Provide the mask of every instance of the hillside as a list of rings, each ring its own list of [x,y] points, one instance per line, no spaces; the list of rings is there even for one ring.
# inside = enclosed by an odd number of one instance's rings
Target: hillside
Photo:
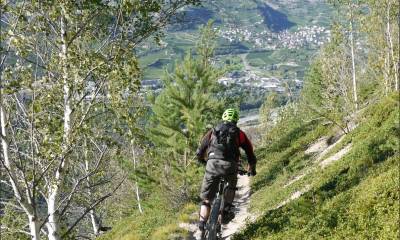
[[[390,240],[399,238],[400,196],[400,53],[399,0],[368,1],[318,0],[236,0],[56,1],[19,1],[5,0],[0,3],[0,234],[1,240],[62,240],[195,240],[203,232],[209,240],[314,240],[325,239]],[[236,167],[248,169],[249,175],[239,176],[236,188],[233,182],[218,190],[237,190],[228,214],[219,215],[223,200],[229,205],[232,191],[215,201],[204,193],[218,184],[220,177],[235,174]],[[212,215],[207,221],[207,212],[212,208]],[[238,126],[247,136],[237,130],[234,125]],[[225,222],[224,216],[233,217]]]
[[[230,238],[235,240],[288,239],[393,239],[400,233],[395,224],[399,213],[398,176],[399,140],[398,103],[398,55],[391,55],[390,44],[382,31],[383,20],[370,32],[384,7],[371,4],[371,15],[357,16],[357,34],[369,38],[361,38],[354,44],[347,20],[335,26],[335,34],[322,48],[278,46],[259,50],[251,49],[246,41],[240,42],[232,59],[225,59],[225,65],[237,64],[238,68],[228,72],[219,82],[218,89],[225,93],[236,93],[228,86],[233,79],[239,80],[233,85],[249,104],[250,96],[263,104],[258,110],[242,111],[244,117],[240,122],[247,133],[253,137],[258,159],[258,174],[251,181],[251,192],[249,212],[248,203],[243,204],[242,199],[248,199],[248,195],[239,193],[236,212],[250,217],[246,220],[238,217],[231,224],[241,229],[233,229],[223,225],[222,235],[235,233]],[[195,239],[199,200],[196,196],[173,210],[166,208],[157,192],[156,199],[150,198],[147,216],[137,214],[122,223],[116,224],[113,230],[100,239]],[[196,90],[189,91],[181,77],[181,69],[174,88],[167,82],[167,90],[160,90],[162,94],[171,91],[170,97],[176,98],[177,92],[196,94]],[[286,16],[274,12],[270,14],[284,20],[289,32],[297,28],[296,21],[280,8],[268,2],[270,7]],[[199,187],[196,183],[203,176],[204,169],[194,171],[185,169],[191,176],[192,190]],[[285,82],[281,79],[294,80],[293,68],[303,71],[304,81]],[[241,6],[241,13],[246,14],[249,9],[261,10],[259,5],[248,2]],[[354,9],[344,4],[336,8],[343,14],[347,14]],[[277,78],[280,67],[286,67],[287,78]],[[221,44],[220,38],[216,50],[216,58],[221,60]],[[270,85],[267,97],[256,91]],[[290,2],[284,1],[281,6],[297,5],[297,1]],[[170,120],[166,109],[160,121]],[[265,25],[269,34],[275,34],[273,27]],[[168,98],[159,98],[166,103],[162,107],[168,109]],[[299,62],[308,66],[305,75]],[[393,13],[390,24],[395,23],[397,15]],[[393,35],[398,34],[398,28],[393,24]],[[217,18],[215,24],[222,26],[222,20]],[[257,61],[267,69],[257,68]],[[218,16],[210,10],[207,16]],[[229,106],[233,103],[229,100],[222,105]],[[178,62],[175,69],[186,65]],[[258,20],[263,24],[265,19],[261,16]],[[171,141],[166,147],[174,145],[176,141]],[[182,144],[176,144],[175,149],[179,149]],[[251,124],[258,124],[257,131]],[[230,9],[239,17],[238,11]],[[393,49],[399,50],[397,42]],[[178,111],[187,111],[185,106]],[[241,29],[239,33],[246,33],[245,29]],[[222,62],[215,61],[217,67]],[[187,82],[197,81],[187,78]],[[257,109],[259,104],[251,107]],[[257,18],[253,11],[252,17]],[[385,40],[385,46],[380,45]]]
[[[394,94],[358,112],[353,130],[344,136],[340,130],[325,122],[315,121],[306,123],[298,120],[301,115],[293,116],[284,123],[290,127],[277,126],[270,134],[274,140],[257,150],[260,164],[259,173],[252,182],[251,210],[258,218],[232,239],[250,239],[396,239],[399,235],[398,221],[400,196],[398,191],[399,167],[399,137],[400,133],[399,122],[399,96]]]
[[[267,132],[256,132],[264,136],[263,144],[255,148],[258,160],[258,175],[251,180],[251,195],[249,199],[247,193],[242,194],[242,185],[239,191],[237,207],[238,220],[232,221],[232,226],[241,228],[232,228],[228,225],[224,227],[224,234],[233,240],[290,239],[394,239],[400,234],[397,223],[400,212],[399,207],[400,196],[398,190],[400,146],[399,99],[398,93],[385,98],[359,111],[349,133],[345,134],[331,123],[323,120],[305,121],[307,117],[302,112],[293,113]],[[195,240],[198,235],[196,228],[197,210],[195,205],[190,204],[177,213],[166,215],[167,219],[174,219],[169,222],[159,218],[160,210],[155,209],[154,218],[134,216],[116,226],[112,233],[100,239],[143,239],[133,228],[152,231],[150,239],[186,239]],[[166,224],[154,231],[150,224]],[[257,124],[255,127],[262,131],[264,129]],[[252,134],[247,126],[245,130]]]

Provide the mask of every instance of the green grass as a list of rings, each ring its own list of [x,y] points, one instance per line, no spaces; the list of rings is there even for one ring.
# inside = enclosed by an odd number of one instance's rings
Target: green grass
[[[202,175],[198,172],[201,168],[195,168],[189,171],[195,171],[191,173],[193,177],[189,179],[188,183],[190,187],[189,191],[190,199],[180,199],[178,195],[170,194],[173,190],[160,187],[158,184],[151,185],[150,194],[142,198],[142,202],[143,214],[138,212],[135,205],[132,205],[133,210],[125,215],[129,215],[112,223],[105,223],[112,226],[112,230],[103,235],[98,238],[100,240],[155,240],[180,239],[188,235],[188,231],[178,226],[181,223],[192,223],[198,219],[197,211],[199,207],[197,204],[198,201],[197,196]]]
[[[247,55],[247,60],[251,63],[256,59],[262,60],[261,61],[265,64],[272,64],[275,62],[273,58],[270,56],[274,53],[273,52],[272,50],[267,50],[269,51],[252,52]]]
[[[311,130],[302,124],[294,125],[289,120],[285,129],[281,126],[281,135],[269,145],[258,152],[261,157],[259,173],[253,182],[254,193],[251,200],[252,211],[263,213],[256,222],[247,226],[245,230],[237,234],[234,239],[367,239],[396,239],[399,235],[399,229],[397,224],[399,220],[399,146],[398,96],[393,95],[384,99],[377,104],[369,106],[359,117],[359,126],[344,138],[332,152],[333,153],[348,144],[352,144],[351,150],[343,157],[322,170],[318,167],[301,180],[286,188],[282,187],[290,178],[297,175],[306,169],[310,169],[310,158],[303,153],[307,146],[322,134],[330,134],[327,129],[317,127]],[[312,188],[299,198],[278,209],[273,209],[276,205],[286,199],[295,191],[301,189],[308,185]]]
[[[269,74],[267,76],[274,76],[286,78],[294,78],[298,77],[302,78],[304,70],[309,64],[309,60],[314,53],[314,50],[302,49],[279,49],[277,50],[260,51],[254,52],[250,52],[247,56],[247,60],[249,64],[253,67],[260,68],[266,68],[266,70],[261,70]]]
[[[146,68],[144,72],[144,79],[161,79],[165,71],[163,68]]]
[[[143,70],[144,78],[145,79],[160,79],[164,73],[165,69],[172,69],[172,68],[174,64],[174,60],[168,57],[161,51],[158,51],[147,55],[140,58],[140,65]],[[177,59],[181,58],[178,55]]]
[[[169,209],[167,205],[163,205],[164,199],[158,199],[153,195],[150,203],[144,206],[144,214],[136,213],[126,218],[121,220],[117,223],[113,225],[113,229],[109,232],[98,239],[103,240],[115,240],[119,239],[128,240],[139,240],[148,239],[151,237],[152,233],[156,231],[156,229],[165,225],[172,223],[171,220],[176,218],[176,214]]]
[[[299,183],[294,184],[288,188],[281,188],[287,183],[290,176],[296,176],[302,174],[304,170],[312,164],[311,156],[306,155],[304,152],[310,143],[328,132],[329,128],[322,126],[315,128],[316,122],[311,122],[305,125],[300,125],[288,131],[280,139],[275,139],[265,148],[260,150],[259,173],[252,181],[252,190],[255,192],[252,198],[251,204],[251,208],[255,211],[259,212],[276,206],[281,202],[286,199],[289,193],[294,192]]]
[[[182,237],[187,236],[188,231],[179,227],[179,222],[191,222],[195,220],[192,213],[196,211],[198,206],[193,204],[188,204],[180,210],[172,209],[168,209],[170,206],[163,206],[159,203],[156,203],[152,206],[148,206],[145,210],[144,214],[135,214],[119,221],[118,223],[114,225],[112,230],[106,234],[98,238],[100,240],[142,240],[149,239],[160,240],[175,239],[176,236]]]

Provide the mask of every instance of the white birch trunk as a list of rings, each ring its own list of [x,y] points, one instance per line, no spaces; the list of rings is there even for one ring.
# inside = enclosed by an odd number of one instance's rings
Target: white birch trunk
[[[89,211],[89,213],[91,220],[93,230],[93,234],[96,236],[98,236],[100,231],[101,224],[99,219],[96,214],[95,209],[93,209]],[[89,198],[92,199],[92,192],[90,188],[89,177],[87,180],[88,192]],[[88,166],[88,162],[86,159],[86,163],[85,163],[87,167],[86,170],[88,174],[89,171]]]
[[[387,96],[390,90],[390,63],[389,65],[390,60],[390,56],[389,52],[387,52],[385,57],[384,58],[384,67],[383,71],[384,83],[384,90],[385,96]]]
[[[143,213],[143,208],[142,210],[141,203],[139,189],[138,183],[136,180],[135,184],[136,196],[138,207],[140,213]]]
[[[70,88],[68,82],[67,55],[68,54],[66,34],[67,34],[66,27],[67,29],[65,14],[66,16],[66,12],[64,7],[62,7],[61,18],[61,23],[60,21],[61,29],[60,28],[61,36],[61,48],[62,74],[63,83],[64,105],[64,114],[63,118],[64,122],[63,137],[63,142],[62,151],[65,155],[69,146],[70,141],[71,121],[71,114],[72,114],[70,98],[71,97]],[[60,238],[59,234],[60,226],[57,208],[59,193],[60,184],[61,184],[63,176],[63,170],[65,167],[67,159],[63,155],[61,161],[56,171],[53,182],[49,189],[48,210],[48,221],[47,225],[48,231],[48,240],[59,240]]]
[[[98,217],[97,217],[94,209],[93,209],[89,211],[89,213],[91,220],[93,230],[93,234],[96,236],[100,235],[99,234],[100,228],[100,222]],[[88,159],[86,138],[85,140],[84,143],[85,151],[84,149],[85,167],[85,174],[87,174],[88,175],[90,171],[90,167]],[[93,194],[90,188],[90,177],[87,177],[86,182],[86,184],[88,188],[88,193],[89,199],[92,199]]]
[[[60,239],[59,234],[59,224],[57,214],[57,206],[58,184],[57,187],[55,182],[54,184],[50,190],[50,194],[48,200],[48,215],[49,215],[48,219],[48,223],[46,224],[48,231],[48,239],[51,240],[58,240]]]
[[[3,93],[0,89],[0,112],[1,138],[1,142],[5,166],[8,170],[9,180],[12,187],[14,196],[17,201],[27,215],[28,217],[30,232],[32,240],[39,240],[40,238],[39,225],[36,212],[32,204],[33,202],[31,198],[27,200],[22,197],[21,189],[18,185],[16,171],[12,162],[9,157],[9,146],[6,140],[7,133],[6,130],[6,119],[4,107],[3,102]],[[31,197],[28,193],[26,197]],[[25,189],[28,191],[30,189]]]
[[[135,175],[135,185],[136,197],[138,208],[140,213],[143,213],[143,208],[142,210],[140,196],[138,183]],[[136,167],[137,163],[135,150],[133,144],[132,144],[131,148],[133,160],[134,166],[134,170],[136,173]]]
[[[37,220],[37,217],[34,215],[28,215],[29,225],[31,235],[32,239],[33,240],[39,240],[40,238],[40,225]]]
[[[355,107],[356,111],[358,108],[358,103],[357,90],[356,75],[355,62],[354,45],[353,26],[353,10],[349,10],[351,11],[350,30],[350,43],[351,51],[352,69],[352,76],[353,88],[353,92]]]
[[[396,61],[394,52],[393,41],[391,32],[390,17],[390,11],[391,5],[392,4],[388,3],[386,14],[386,18],[387,26],[386,32],[389,50],[389,52],[391,56],[391,60],[393,65],[394,77],[394,86],[396,91],[400,90],[399,89],[398,68],[398,64]]]
[[[89,214],[90,214],[93,230],[94,235],[97,236],[99,235],[100,229],[100,223],[98,217],[97,217],[95,212],[94,210],[90,210]]]

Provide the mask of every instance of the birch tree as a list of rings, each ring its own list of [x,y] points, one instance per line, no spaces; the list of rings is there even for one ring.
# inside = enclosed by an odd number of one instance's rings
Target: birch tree
[[[349,53],[351,60],[349,64],[349,68],[351,68],[352,91],[354,107],[356,111],[359,107],[358,91],[359,91],[357,80],[357,63],[356,65],[357,57],[357,45],[360,40],[356,38],[358,31],[357,26],[360,19],[360,12],[363,4],[362,1],[356,0],[331,0],[330,2],[335,6],[336,6],[340,15],[345,16],[345,22],[340,22],[340,25],[346,33],[344,36],[349,40],[345,42],[349,49]]]
[[[368,8],[368,12],[362,19],[361,31],[367,35],[369,59],[368,64],[368,74],[374,78],[375,78],[381,88],[381,94],[387,95],[393,91],[399,91],[399,41],[400,37],[399,28],[399,14],[400,2],[393,0],[385,0],[383,1],[369,0],[364,2],[366,3]]]
[[[98,173],[103,152],[114,145],[110,142],[103,141],[105,137],[94,134],[93,123],[99,123],[103,119],[112,118],[114,109],[123,106],[122,102],[136,95],[139,89],[140,72],[134,52],[135,47],[150,36],[160,37],[162,27],[169,22],[180,7],[197,2],[188,0],[162,1],[33,1],[1,1],[1,59],[0,66],[1,74],[0,91],[1,163],[6,173],[13,198],[26,215],[29,228],[29,238],[39,239],[45,235],[52,240],[64,238],[71,234],[80,221],[113,193],[121,185],[117,181],[112,190],[92,199],[86,208],[78,215],[68,215],[68,222],[65,214],[71,213],[72,203],[79,195],[90,196],[90,192],[80,192],[81,186],[90,182],[90,177]],[[77,171],[76,166],[82,159],[77,151],[85,130],[96,144],[100,138],[102,143],[96,158],[86,159],[84,171]],[[111,135],[113,124],[99,124],[95,127],[104,128],[96,133]]]
[[[349,37],[351,56],[351,62],[352,76],[353,94],[355,109],[358,110],[358,102],[357,83],[356,75],[355,54],[355,31],[354,27],[355,23],[354,18],[354,9],[356,5],[354,3],[350,3],[348,6],[349,10]]]
[[[353,93],[354,87],[352,80],[353,70],[351,67],[352,57],[347,52],[347,45],[344,44],[347,40],[345,33],[339,24],[332,27],[333,31],[331,42],[324,46],[312,64],[306,76],[305,86],[302,91],[302,100],[306,107],[313,113],[330,121],[338,127],[345,133],[350,132],[350,125],[351,117],[355,109],[354,97]]]

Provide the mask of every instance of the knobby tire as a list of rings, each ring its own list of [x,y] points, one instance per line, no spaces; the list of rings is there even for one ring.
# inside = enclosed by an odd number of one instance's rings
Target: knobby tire
[[[221,199],[217,198],[214,203],[212,207],[209,221],[208,236],[207,240],[217,240],[217,234],[218,222],[219,210],[220,212]]]

